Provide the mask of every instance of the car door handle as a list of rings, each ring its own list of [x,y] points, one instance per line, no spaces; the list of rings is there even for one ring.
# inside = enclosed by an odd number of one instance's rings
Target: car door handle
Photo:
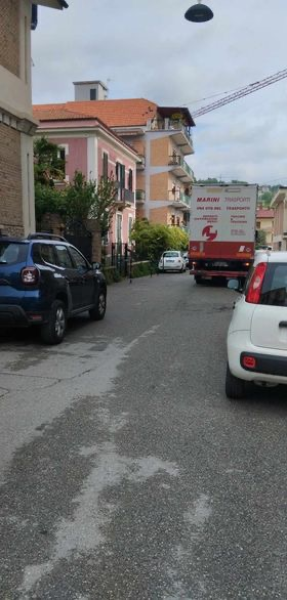
[[[279,328],[287,328],[287,321],[281,321],[279,324]]]

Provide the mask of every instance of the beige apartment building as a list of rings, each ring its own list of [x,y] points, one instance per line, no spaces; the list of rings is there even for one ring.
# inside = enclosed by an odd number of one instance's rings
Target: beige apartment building
[[[106,100],[107,88],[101,81],[75,82],[75,101],[62,104],[39,105],[34,107],[34,116],[45,125],[56,120],[70,121],[82,115],[82,119],[96,118],[102,121],[137,151],[140,159],[137,169],[137,187],[136,196],[137,216],[141,218],[145,217],[151,221],[186,228],[189,219],[191,186],[194,180],[194,173],[186,161],[186,157],[194,153],[191,129],[195,124],[187,108],[179,107],[162,107],[146,99]]]
[[[31,39],[32,13],[36,19],[38,5],[61,9],[68,6],[64,0],[32,0],[7,0],[0,0],[0,172],[0,231],[14,235],[23,235],[35,230],[34,185],[33,160],[33,136],[37,127],[37,123],[32,113],[31,70]]]

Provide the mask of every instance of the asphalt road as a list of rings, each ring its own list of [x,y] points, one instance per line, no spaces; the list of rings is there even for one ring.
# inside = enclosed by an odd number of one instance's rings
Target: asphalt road
[[[156,276],[117,284],[109,288],[109,304],[105,321],[91,324],[86,316],[72,322],[65,342],[60,347],[43,347],[36,333],[18,332],[0,339],[0,600],[231,600],[287,599],[286,544],[287,537],[286,448],[287,396],[285,389],[251,389],[246,401],[232,402],[224,397],[225,337],[235,293],[219,287],[196,286],[189,274]]]

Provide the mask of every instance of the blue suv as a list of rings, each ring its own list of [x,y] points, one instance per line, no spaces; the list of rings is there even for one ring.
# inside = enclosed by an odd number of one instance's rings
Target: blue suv
[[[63,238],[46,234],[34,234],[25,239],[17,239],[5,237],[0,237],[0,327],[28,327],[32,325],[40,326],[42,340],[48,344],[58,344],[63,340],[67,325],[67,319],[88,310],[91,320],[100,320],[104,318],[106,310],[107,286],[103,275],[99,270],[99,264],[91,265],[81,252]]]

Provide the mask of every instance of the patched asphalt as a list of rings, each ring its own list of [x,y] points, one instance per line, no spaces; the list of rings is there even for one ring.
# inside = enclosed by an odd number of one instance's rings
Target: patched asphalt
[[[64,344],[51,348],[42,346],[37,332],[13,332],[0,336],[0,600],[254,600],[287,598],[286,550],[287,541],[286,446],[287,388],[250,388],[245,401],[229,402],[223,394],[226,358],[225,339],[235,294],[222,287],[209,285],[196,286],[188,274],[168,274],[126,282],[109,287],[108,311],[104,322],[93,323],[85,316],[72,321]]]

